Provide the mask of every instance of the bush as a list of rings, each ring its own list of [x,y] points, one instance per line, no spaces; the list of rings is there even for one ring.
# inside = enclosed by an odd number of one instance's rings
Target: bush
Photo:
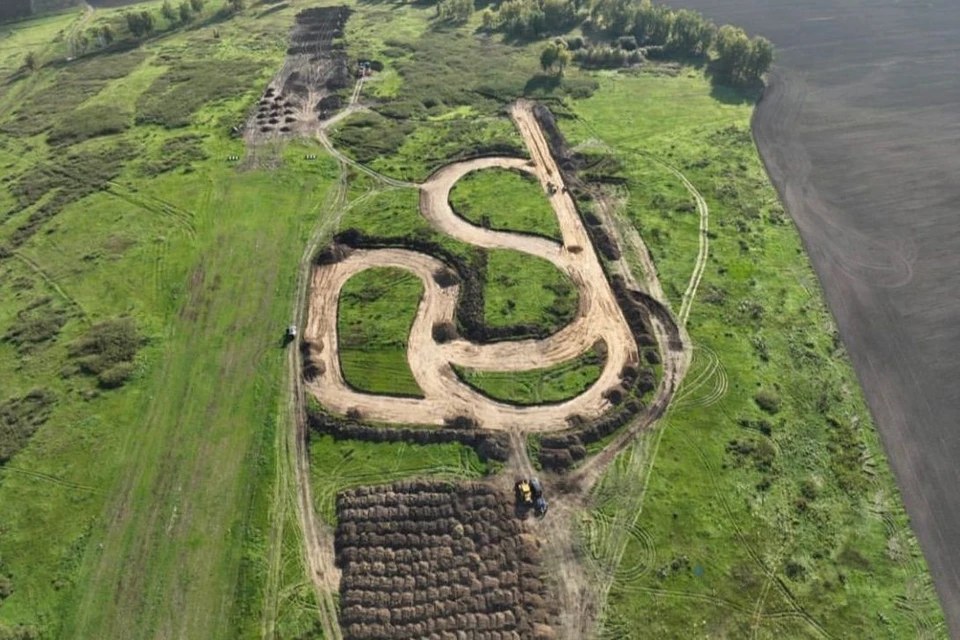
[[[131,378],[134,372],[134,365],[130,362],[122,362],[114,366],[99,374],[98,379],[99,386],[106,389],[110,389],[117,388],[123,385],[127,380]]]
[[[48,142],[53,145],[68,145],[97,137],[121,133],[128,127],[129,114],[114,107],[103,105],[94,105],[76,110],[73,114],[60,120],[48,136]]]
[[[379,157],[395,155],[404,142],[407,135],[413,131],[414,127],[411,123],[394,121],[377,113],[364,113],[347,119],[333,134],[334,142],[338,145],[346,148],[358,162],[368,163]]]
[[[438,343],[445,343],[457,338],[457,333],[455,325],[451,322],[436,323],[432,329],[432,335],[434,340]]]
[[[778,413],[781,407],[781,398],[777,392],[770,390],[761,390],[753,397],[760,409],[772,415]]]
[[[66,311],[52,305],[52,298],[44,297],[33,301],[24,309],[17,313],[16,319],[3,336],[3,340],[16,346],[21,352],[27,351],[36,345],[55,339],[68,319]]]
[[[25,446],[35,432],[48,418],[56,399],[50,391],[40,389],[32,391],[22,397],[12,398],[0,404],[0,465],[4,464]]]
[[[18,247],[28,240],[48,221],[60,213],[64,207],[108,186],[110,181],[120,174],[126,160],[133,155],[133,149],[124,143],[70,154],[57,160],[57,171],[53,172],[43,164],[35,165],[8,189],[17,202],[16,208],[8,216],[38,204],[47,194],[54,194],[37,207],[9,238],[11,247]]]
[[[262,63],[246,60],[206,60],[180,63],[155,80],[148,90],[141,95],[137,102],[136,124],[157,124],[171,129],[190,125],[193,114],[206,104],[218,100],[233,99],[249,90],[256,76],[262,68]]]
[[[631,35],[626,36],[621,36],[618,40],[618,46],[622,49],[626,51],[635,51],[638,47],[637,42],[635,37]]]
[[[203,149],[202,144],[204,136],[189,134],[170,138],[161,145],[158,157],[155,161],[145,161],[141,168],[141,173],[146,176],[153,177],[157,176],[180,167],[189,168],[192,162],[207,159],[207,155]]]
[[[122,383],[121,377],[126,369],[115,370],[119,365],[131,364],[142,342],[133,323],[129,318],[110,320],[97,324],[90,328],[86,334],[71,346],[71,356],[76,357],[82,371],[89,374],[100,376],[102,385],[104,380]],[[127,378],[132,372],[132,368],[126,372]]]

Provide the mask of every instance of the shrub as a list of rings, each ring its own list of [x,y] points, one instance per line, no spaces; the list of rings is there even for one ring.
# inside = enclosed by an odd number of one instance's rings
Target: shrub
[[[626,36],[621,36],[617,41],[620,48],[626,51],[635,51],[638,47],[637,42],[635,37],[631,35]]]
[[[103,105],[94,105],[76,110],[72,115],[62,118],[48,135],[48,142],[53,145],[68,145],[97,137],[121,133],[128,127],[128,114],[114,107]]]
[[[3,340],[12,344],[22,351],[26,351],[39,344],[55,339],[67,321],[67,313],[62,309],[53,306],[51,297],[44,297],[33,301],[25,308],[17,313],[16,319],[3,336]]]
[[[413,131],[414,125],[407,122],[398,123],[376,113],[365,113],[350,118],[333,133],[336,144],[347,148],[358,162],[368,163],[379,157],[390,156],[396,153],[402,145],[407,135]]]
[[[35,432],[48,418],[56,399],[50,391],[40,389],[32,391],[22,397],[12,398],[0,404],[0,465],[4,464],[25,446]]]
[[[161,146],[158,158],[153,161],[145,161],[141,168],[141,173],[146,176],[153,177],[181,167],[190,167],[192,162],[207,159],[207,155],[202,148],[203,136],[190,134],[169,138]]]
[[[781,399],[778,393],[774,391],[765,389],[758,392],[753,398],[760,409],[772,415],[778,413],[781,407]]]
[[[457,333],[455,325],[451,322],[444,322],[442,323],[438,323],[433,326],[432,333],[433,339],[438,343],[445,343],[457,338]]]
[[[189,125],[193,114],[206,104],[218,100],[232,99],[248,91],[263,63],[250,60],[205,60],[180,63],[155,80],[148,90],[141,95],[137,102],[136,124],[156,124],[172,129]]]
[[[121,365],[132,362],[141,343],[141,339],[132,321],[128,318],[120,318],[99,323],[90,328],[86,334],[71,346],[71,355],[77,359],[82,371],[89,374],[101,376],[101,385],[104,380],[122,383],[121,377],[125,370],[110,371]],[[132,369],[126,372],[128,378]]]
[[[68,205],[109,186],[109,182],[117,176],[123,168],[125,160],[132,156],[133,149],[124,143],[111,146],[74,153],[58,159],[57,171],[50,171],[49,167],[42,164],[35,165],[8,189],[17,202],[17,206],[10,214],[16,213],[37,204],[49,193],[53,195],[37,207],[9,238],[11,247],[18,247],[28,240],[49,220],[56,216]]]
[[[123,385],[134,373],[134,365],[130,362],[122,362],[98,374],[98,382],[101,387],[107,389],[117,388]]]

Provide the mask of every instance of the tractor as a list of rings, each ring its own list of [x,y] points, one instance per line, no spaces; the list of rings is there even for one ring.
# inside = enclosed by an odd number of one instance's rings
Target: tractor
[[[536,477],[529,479],[519,479],[515,484],[515,488],[516,506],[518,514],[522,517],[532,508],[536,517],[541,518],[547,513],[548,506],[543,496],[542,486],[540,482]]]

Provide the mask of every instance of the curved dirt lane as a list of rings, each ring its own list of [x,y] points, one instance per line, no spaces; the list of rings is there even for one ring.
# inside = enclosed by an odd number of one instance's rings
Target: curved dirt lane
[[[520,407],[497,402],[478,393],[460,381],[451,367],[451,362],[474,368],[509,369],[516,366],[516,361],[499,361],[501,346],[495,344],[492,355],[486,352],[486,346],[473,345],[478,351],[463,349],[463,342],[437,344],[431,335],[434,324],[453,320],[459,287],[441,288],[432,275],[445,266],[439,260],[421,253],[400,249],[358,250],[339,263],[314,269],[308,322],[304,334],[311,345],[313,360],[322,364],[323,375],[308,383],[307,388],[325,406],[338,413],[359,410],[364,417],[375,421],[399,423],[442,424],[445,419],[461,415],[471,415],[489,429],[509,429],[523,425],[529,432],[565,428],[567,416],[576,413],[589,416],[600,415],[610,406],[602,393],[619,382],[619,373],[626,358],[609,353],[607,364],[597,383],[578,397],[560,404]],[[337,316],[340,290],[350,277],[371,267],[391,267],[405,269],[418,277],[424,285],[424,291],[408,340],[408,364],[425,397],[421,399],[367,394],[353,390],[344,380],[338,358]],[[579,344],[589,349],[596,337],[588,324],[579,323],[588,340],[573,340],[569,348],[557,338],[562,332],[543,340],[512,343],[525,361],[536,367],[544,367],[576,357]]]

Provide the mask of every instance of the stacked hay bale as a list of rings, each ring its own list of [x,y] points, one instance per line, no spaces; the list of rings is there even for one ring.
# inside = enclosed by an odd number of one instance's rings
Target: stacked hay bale
[[[359,640],[472,637],[493,640],[552,637],[551,619],[556,612],[549,611],[547,591],[540,576],[538,540],[525,532],[509,508],[510,501],[489,486],[475,483],[457,484],[413,480],[380,487],[362,487],[337,495],[336,558],[341,570],[341,622],[346,639]]]

